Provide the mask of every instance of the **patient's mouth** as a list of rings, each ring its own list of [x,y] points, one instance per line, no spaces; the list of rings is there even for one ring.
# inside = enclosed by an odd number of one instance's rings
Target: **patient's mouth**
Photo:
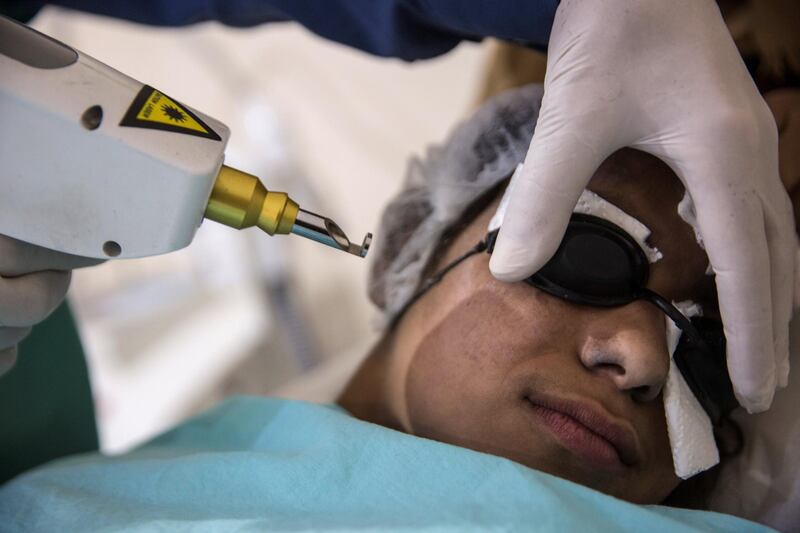
[[[525,400],[533,415],[554,434],[561,445],[585,461],[593,465],[608,469],[617,469],[635,464],[638,460],[638,453],[633,436],[630,431],[616,423],[603,413],[582,402],[577,402],[540,396],[534,398],[527,396]]]

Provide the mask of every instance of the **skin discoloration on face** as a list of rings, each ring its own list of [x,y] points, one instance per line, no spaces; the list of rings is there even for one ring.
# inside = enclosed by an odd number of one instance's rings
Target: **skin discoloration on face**
[[[524,283],[500,283],[490,274],[488,254],[478,254],[449,272],[442,281],[412,306],[393,331],[390,341],[370,359],[379,362],[386,419],[409,433],[498,455],[636,503],[660,503],[680,481],[674,473],[660,393],[669,369],[664,315],[648,302],[635,302],[619,308],[604,309],[573,305],[544,293]],[[651,231],[650,243],[663,252],[663,259],[652,265],[648,287],[674,301],[694,299],[714,315],[713,280],[705,275],[708,260],[696,242],[692,229],[677,215],[677,205],[683,196],[683,187],[665,164],[641,152],[622,150],[607,160],[594,176],[588,188],[644,223]],[[449,245],[436,267],[450,263],[481,240],[498,201],[494,202]]]
[[[663,317],[647,303],[635,304],[613,313],[577,312],[570,305],[521,284],[497,290],[491,281],[472,296],[454,306],[419,343],[408,369],[406,395],[411,433],[510,458],[525,465],[619,496],[641,501],[659,501],[676,485],[661,401],[638,403],[618,391],[631,390],[644,383],[658,387],[668,370]],[[574,454],[536,416],[529,402],[531,393],[584,404],[621,425],[634,436],[636,452],[634,465],[599,465]],[[484,308],[491,316],[473,312]]]

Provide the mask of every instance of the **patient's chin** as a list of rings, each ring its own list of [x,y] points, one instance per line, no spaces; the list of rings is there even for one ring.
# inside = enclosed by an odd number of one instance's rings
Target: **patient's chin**
[[[549,474],[637,504],[659,504],[673,489],[675,485],[664,484],[663,478],[653,468],[624,466],[614,469],[592,464],[564,447],[548,429],[534,424],[520,401],[500,394],[486,395],[466,387],[459,390],[460,394],[454,395],[435,373],[415,374],[413,366],[407,392],[409,423],[409,432],[417,436],[505,458],[535,470]],[[435,357],[432,353],[418,356]]]
[[[441,420],[433,424],[429,417],[414,416],[412,411],[413,434],[441,442],[508,459],[531,469],[563,479],[636,504],[657,504],[662,502],[676,485],[665,485],[649,473],[630,469],[618,472],[593,467],[562,447],[543,430],[539,433],[528,433],[526,441],[522,441],[518,436],[504,433],[505,428],[502,422],[498,424],[477,420],[473,422],[473,427],[484,426],[485,430],[470,431],[465,429],[463,423],[450,424],[450,420]],[[505,418],[502,414],[498,414],[497,419]]]
[[[558,457],[537,458],[526,460],[518,460],[514,457],[503,456],[528,467],[590,488],[617,498],[637,504],[659,504],[666,498],[676,485],[661,486],[657,480],[651,479],[647,481],[650,476],[632,472],[625,474],[616,474],[606,471],[590,469],[571,458],[565,461]]]

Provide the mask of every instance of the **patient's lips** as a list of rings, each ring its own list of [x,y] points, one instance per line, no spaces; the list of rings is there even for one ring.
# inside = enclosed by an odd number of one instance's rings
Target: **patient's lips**
[[[525,399],[535,417],[553,433],[564,447],[591,464],[598,466],[615,469],[636,464],[640,457],[634,431],[615,421],[601,409],[585,402],[557,398],[541,394],[531,393]]]

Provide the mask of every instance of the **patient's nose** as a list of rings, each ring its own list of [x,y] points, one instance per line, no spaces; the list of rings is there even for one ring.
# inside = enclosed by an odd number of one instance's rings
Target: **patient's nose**
[[[650,401],[658,396],[666,380],[669,368],[669,356],[667,351],[664,315],[646,302],[636,302],[619,308],[592,311],[592,317],[587,321],[585,340],[580,349],[580,360],[589,371],[603,376],[613,381],[618,389],[631,393],[636,401]]]

